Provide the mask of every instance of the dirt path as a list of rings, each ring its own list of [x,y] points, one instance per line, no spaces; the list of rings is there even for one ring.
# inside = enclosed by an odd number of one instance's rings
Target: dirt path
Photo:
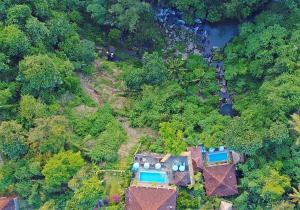
[[[104,103],[109,103],[114,110],[119,110],[123,108],[127,99],[119,94],[123,91],[117,87],[118,83],[115,77],[118,73],[114,73],[110,74],[104,71],[99,72],[99,71],[90,76],[86,76],[82,74],[79,74],[80,82],[81,86],[85,91],[99,106],[103,106]],[[139,139],[143,136],[157,137],[157,133],[149,128],[134,128],[130,127],[130,123],[127,118],[121,117],[117,117],[118,120],[125,131],[126,131],[128,139],[124,144],[122,144],[118,152],[119,158],[119,164],[121,169],[126,166],[127,159],[131,150],[139,143]]]
[[[85,77],[81,72],[79,75],[80,79],[80,82],[81,86],[85,91],[95,102],[101,106],[104,104],[101,98],[100,97],[98,92],[90,86],[90,77],[89,79],[86,75]]]

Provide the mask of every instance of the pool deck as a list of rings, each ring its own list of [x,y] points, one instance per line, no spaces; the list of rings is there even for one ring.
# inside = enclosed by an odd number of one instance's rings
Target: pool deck
[[[164,156],[156,154],[148,153],[137,154],[135,157],[135,162],[138,162],[140,165],[139,169],[134,173],[132,181],[132,185],[137,186],[157,187],[161,187],[165,188],[171,185],[176,185],[183,186],[194,185],[194,178],[193,180],[194,173],[192,164],[191,153],[189,152],[183,152],[180,156],[176,157],[168,154]],[[153,171],[162,172],[166,173],[167,177],[167,183],[143,182],[139,181],[139,174],[143,171]],[[181,172],[181,171],[174,172],[172,169],[174,163],[183,164],[185,165],[185,171]],[[155,163],[161,163],[161,169],[155,169]],[[149,163],[150,167],[149,169],[145,169],[144,166],[145,162]]]
[[[225,151],[218,151],[210,152],[206,152],[206,154],[204,156],[204,162],[206,167],[224,165],[230,164],[232,161],[232,152],[228,150],[223,150]],[[212,154],[224,153],[226,152],[227,154],[227,159],[222,161],[223,160],[215,161],[211,161],[213,162],[208,161],[209,159],[209,157],[208,156]]]

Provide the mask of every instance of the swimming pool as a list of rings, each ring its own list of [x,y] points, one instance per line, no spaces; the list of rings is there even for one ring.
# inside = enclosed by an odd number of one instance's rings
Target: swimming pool
[[[163,184],[167,183],[167,174],[165,172],[155,171],[140,171],[139,176],[139,181],[142,182],[147,182]]]
[[[208,161],[209,163],[224,162],[228,160],[229,158],[228,151],[223,151],[225,152],[217,152],[209,153],[208,156]]]

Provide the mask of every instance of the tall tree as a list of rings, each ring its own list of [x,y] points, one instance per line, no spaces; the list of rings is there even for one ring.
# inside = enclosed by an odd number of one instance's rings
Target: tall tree
[[[19,114],[22,122],[26,128],[28,128],[32,127],[34,119],[40,118],[46,115],[46,105],[42,103],[37,100],[32,96],[28,95],[25,95],[21,97],[20,103]]]
[[[106,23],[107,22],[106,18],[108,14],[108,4],[107,0],[92,0],[87,6],[87,11],[92,14],[91,15],[92,19],[96,20],[94,21],[101,25]]]
[[[9,159],[18,159],[27,152],[27,147],[25,134],[26,134],[22,127],[23,126],[19,124],[15,121],[8,121],[6,122],[2,122],[0,126],[0,153],[5,157]]]
[[[92,177],[84,181],[83,182],[82,187],[78,189],[74,192],[74,196],[67,202],[66,208],[67,210],[76,209],[93,209],[95,206],[98,200],[102,198],[104,194],[104,188],[102,185],[101,181],[95,176]]]
[[[20,58],[20,57],[24,56],[30,46],[28,39],[26,36],[17,26],[13,25],[8,25],[10,26],[7,26],[2,29],[0,27],[0,48],[2,52],[5,52],[5,54],[12,57],[16,57]]]
[[[68,120],[63,116],[53,116],[48,118],[41,118],[37,119],[34,123],[35,127],[30,130],[28,138],[28,142],[31,144],[31,148],[37,150],[41,153],[56,153],[60,150],[64,148],[65,143],[70,139],[72,134],[71,131]]]
[[[55,88],[63,84],[63,79],[70,74],[73,70],[73,65],[69,61],[65,61],[59,58],[55,57],[50,57],[47,55],[36,55],[32,56],[28,56],[19,64],[20,74],[20,79],[23,83],[22,89],[24,93],[29,93],[35,96],[41,96],[46,95],[54,91]]]
[[[138,29],[137,28],[139,23],[145,15],[146,13],[150,13],[151,11],[151,7],[148,3],[139,1],[140,0],[118,0],[117,3],[113,4],[110,9],[109,11],[110,11],[114,18],[114,24],[119,28],[125,31],[133,32]]]
[[[83,166],[84,162],[79,152],[75,153],[71,151],[62,151],[50,158],[47,162],[42,171],[42,173],[45,177],[45,182],[47,186],[50,190],[54,188],[55,189],[60,188],[62,184],[66,184],[71,177],[76,174],[77,171]]]
[[[177,156],[181,154],[181,152],[185,151],[186,149],[186,143],[183,138],[184,137],[183,134],[182,127],[180,124],[174,123],[164,122],[160,124],[160,128],[159,131],[162,138],[167,152]]]

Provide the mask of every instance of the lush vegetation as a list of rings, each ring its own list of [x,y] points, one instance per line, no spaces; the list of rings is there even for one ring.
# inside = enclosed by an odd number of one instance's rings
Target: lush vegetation
[[[141,150],[162,153],[169,152],[176,155],[185,150],[187,146],[201,143],[208,147],[224,145],[246,155],[246,163],[238,165],[239,183],[239,196],[229,198],[238,210],[259,209],[300,209],[299,191],[300,175],[300,49],[300,6],[298,1],[289,0],[269,3],[265,0],[208,1],[196,0],[181,0],[159,1],[164,5],[172,6],[182,11],[188,23],[199,17],[212,22],[221,21],[228,18],[242,21],[239,35],[222,50],[221,55],[224,59],[229,87],[234,96],[234,105],[237,115],[233,117],[219,115],[219,92],[214,69],[206,64],[201,56],[189,55],[187,60],[183,60],[172,52],[162,53],[166,39],[154,19],[154,1],[126,0],[109,1],[105,0],[48,0],[5,0],[0,3],[0,158],[0,195],[18,195],[21,199],[21,209],[93,209],[99,199],[107,198],[111,199],[110,209],[122,209],[124,199],[117,197],[123,195],[129,179],[128,174],[110,176],[102,171],[109,169],[118,169],[119,160],[118,149],[128,138],[117,117],[121,116],[129,119],[132,127],[149,127],[159,132],[160,137],[155,139],[148,137],[141,138]],[[117,112],[108,103],[100,107],[83,91],[79,78],[91,74],[97,67],[102,49],[110,45],[115,46],[122,61],[115,65],[122,71],[118,78],[125,87],[126,106]],[[206,198],[201,175],[197,173],[195,186],[180,190],[177,205],[178,209],[212,209],[219,206],[220,198]],[[107,74],[113,72],[103,63],[102,70]],[[258,14],[250,21],[245,21],[255,10]]]
[[[170,0],[168,3],[175,7],[179,10],[185,12],[184,16],[185,16],[186,20],[192,22],[194,18],[202,18],[207,20],[211,22],[217,22],[226,19],[233,19],[242,20],[248,17],[269,1],[270,0],[253,0],[249,1],[245,0],[231,0],[227,1],[213,0]]]

